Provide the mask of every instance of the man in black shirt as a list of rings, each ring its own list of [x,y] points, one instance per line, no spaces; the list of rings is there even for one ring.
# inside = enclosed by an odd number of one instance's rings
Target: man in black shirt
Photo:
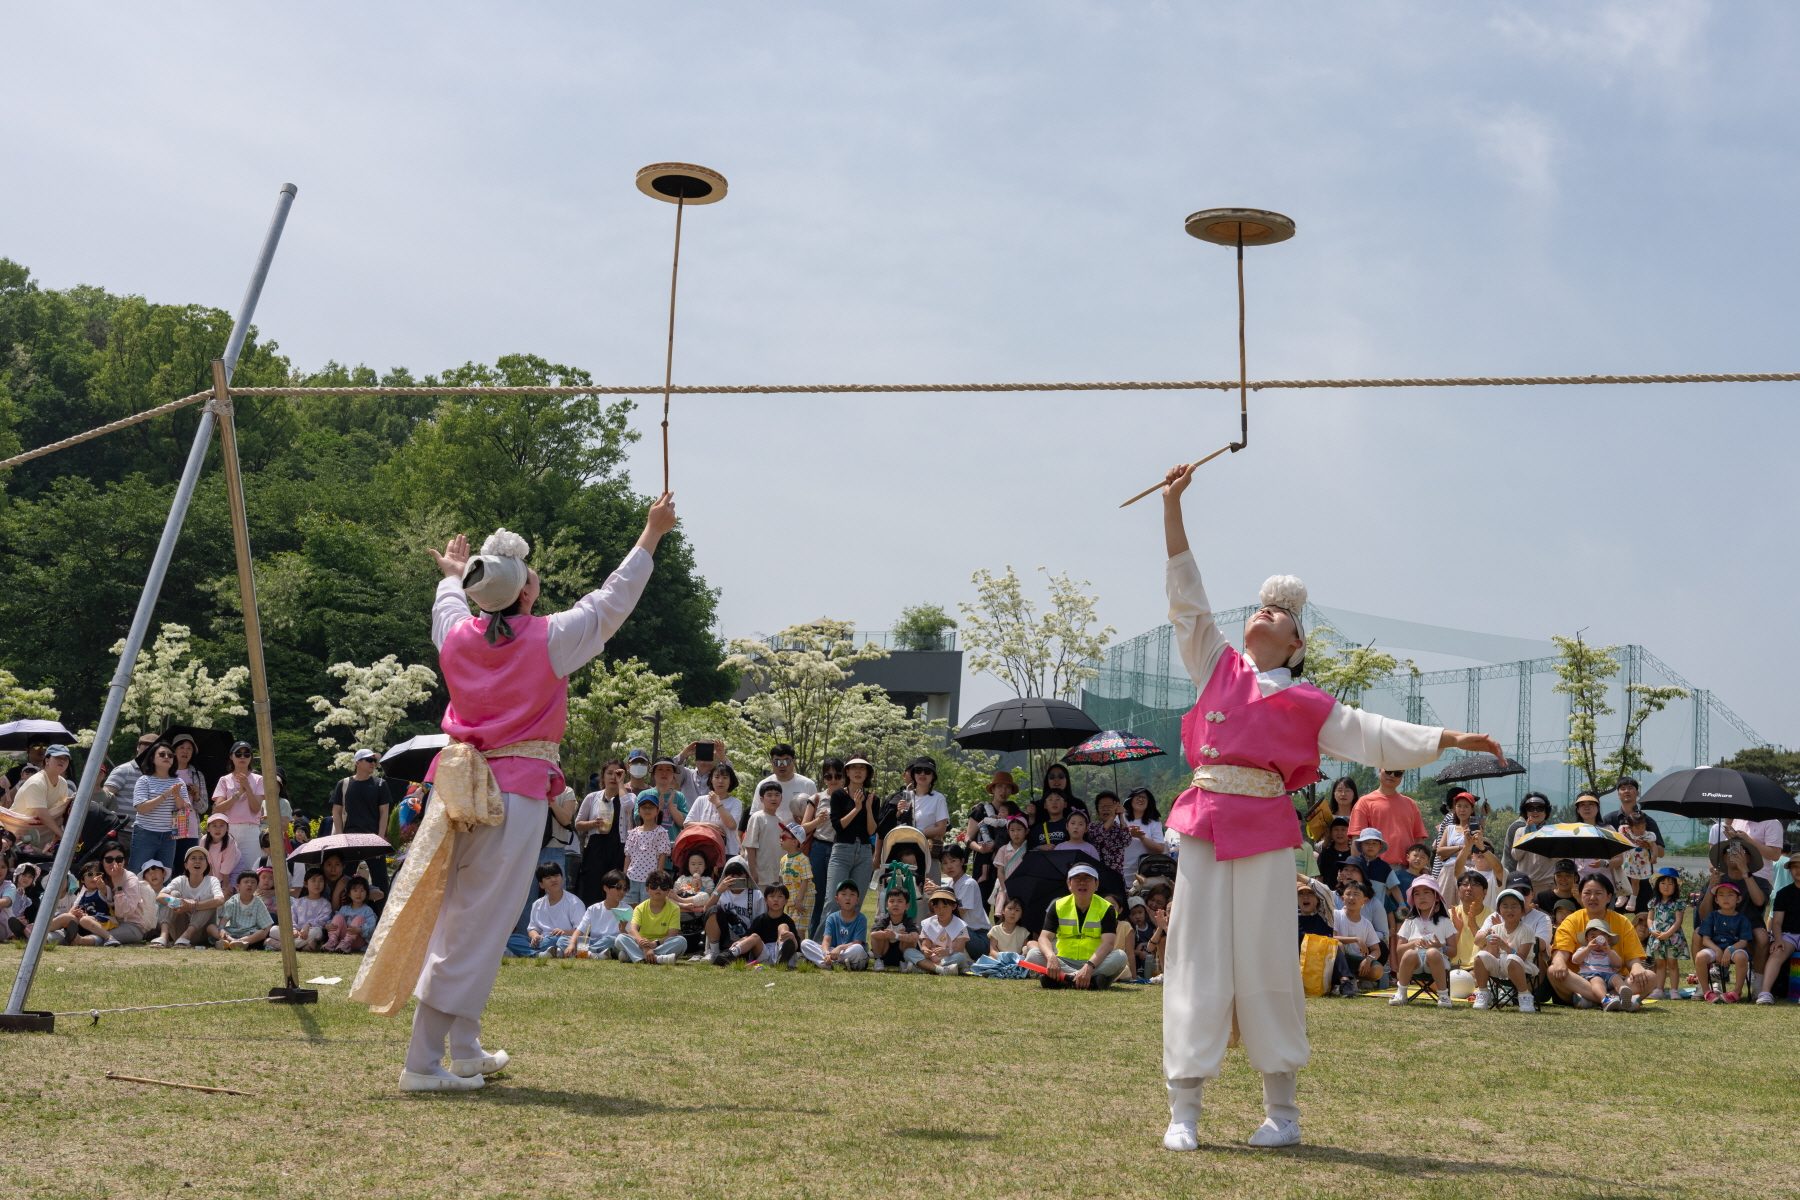
[[[365,748],[355,751],[352,777],[340,780],[331,794],[331,813],[334,833],[371,834],[385,838],[392,798],[385,780],[373,778],[378,755],[372,750]],[[372,855],[365,860],[373,887],[385,894],[389,888],[385,856]]]

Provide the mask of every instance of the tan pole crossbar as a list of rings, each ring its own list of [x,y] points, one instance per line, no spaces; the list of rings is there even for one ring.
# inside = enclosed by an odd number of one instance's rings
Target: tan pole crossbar
[[[298,966],[291,911],[287,829],[281,813],[279,780],[257,600],[231,394],[224,360],[212,361],[214,395],[211,405],[218,424],[243,614],[255,720],[264,779],[264,822],[270,833],[270,856],[275,867],[278,922],[287,988],[298,989]]]

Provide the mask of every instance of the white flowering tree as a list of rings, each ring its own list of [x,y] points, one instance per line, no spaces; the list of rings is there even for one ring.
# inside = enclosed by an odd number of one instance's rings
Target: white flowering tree
[[[350,747],[340,749],[338,739],[328,736],[317,739],[322,748],[336,751],[332,765],[339,770],[351,767],[355,749],[367,748],[381,752],[393,727],[405,718],[408,707],[431,696],[439,678],[435,672],[421,664],[401,664],[392,653],[367,667],[360,667],[349,661],[328,666],[326,673],[343,681],[343,698],[335,704],[322,696],[313,696],[308,701],[323,717],[315,726],[315,732],[322,734],[334,727],[349,727],[352,731]]]
[[[191,631],[186,625],[163,624],[150,651],[140,650],[122,707],[120,728],[127,733],[160,732],[175,724],[210,727],[225,716],[246,716],[248,710],[239,702],[241,690],[250,678],[247,666],[234,666],[216,680],[191,651]],[[126,646],[123,638],[112,646],[112,654],[122,655]]]
[[[631,658],[610,663],[597,660],[580,670],[572,680],[568,709],[568,723],[563,742],[565,765],[570,780],[584,780],[606,760],[619,755],[633,728],[647,723],[656,712],[674,713],[681,704],[676,688],[680,674],[657,675],[640,660]]]
[[[1024,596],[1021,581],[1010,564],[1002,577],[982,568],[971,577],[978,590],[976,603],[958,603],[964,615],[963,638],[971,653],[970,670],[990,673],[1012,688],[1018,696],[1072,700],[1081,684],[1099,673],[1086,662],[1098,658],[1116,630],[1111,625],[1094,632],[1096,597],[1081,593],[1089,583],[1074,584],[1066,574],[1052,575],[1043,567],[1050,593],[1051,609],[1039,616],[1035,604]]]
[[[796,747],[797,769],[810,774],[823,756],[834,751],[840,744],[834,737],[842,709],[857,692],[846,686],[856,664],[887,657],[887,650],[870,644],[854,645],[854,624],[823,618],[812,623],[787,627],[769,642],[733,638],[725,665],[738,671],[759,689],[742,704],[742,714],[750,724]]]

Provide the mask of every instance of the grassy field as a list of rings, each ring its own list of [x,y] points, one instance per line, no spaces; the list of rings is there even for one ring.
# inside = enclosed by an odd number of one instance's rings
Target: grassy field
[[[1253,1152],[1241,1142],[1260,1119],[1260,1082],[1236,1050],[1208,1097],[1198,1154],[1161,1151],[1159,990],[1124,986],[1105,993],[1047,992],[1027,982],[522,961],[505,965],[487,1017],[488,1045],[512,1051],[514,1067],[476,1094],[400,1096],[393,1087],[409,1024],[372,1016],[327,986],[317,1007],[247,1005],[59,1020],[55,1035],[2,1035],[0,1194],[36,1197],[942,1196],[1166,1196],[1536,1198],[1800,1194],[1800,1144],[1790,1132],[1799,1103],[1800,1010],[1674,1003],[1634,1016],[1556,1009],[1536,1015],[1390,1008],[1376,999],[1310,1001],[1313,1064],[1301,1077],[1306,1146]],[[63,948],[47,952],[30,1007],[58,1010],[258,995],[278,979],[276,955]],[[107,1081],[106,1071],[253,1090],[253,1099]],[[355,959],[304,955],[303,976],[352,973]],[[11,980],[17,947],[0,950],[0,978]]]

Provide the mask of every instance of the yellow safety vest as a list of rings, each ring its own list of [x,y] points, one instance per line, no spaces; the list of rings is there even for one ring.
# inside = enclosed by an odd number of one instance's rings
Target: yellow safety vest
[[[1058,957],[1074,960],[1091,959],[1102,941],[1101,921],[1111,911],[1109,902],[1097,894],[1091,897],[1086,916],[1078,919],[1075,895],[1069,894],[1055,901],[1055,911],[1058,925],[1056,943]]]

